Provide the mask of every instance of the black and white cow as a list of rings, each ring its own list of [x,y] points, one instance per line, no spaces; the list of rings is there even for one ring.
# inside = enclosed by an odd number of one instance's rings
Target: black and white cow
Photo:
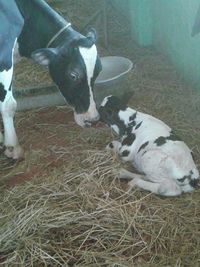
[[[113,141],[106,147],[110,150],[117,153],[121,159],[132,163],[133,165],[141,174],[136,174],[122,169],[119,174],[119,178],[133,179],[129,183],[130,189],[135,185],[142,189],[147,190],[160,195],[169,196],[174,196],[179,195],[183,192],[190,192],[198,185],[199,173],[196,167],[190,150],[187,145],[176,136],[172,131],[170,127],[160,120],[150,115],[142,113],[128,107],[124,104],[117,97],[111,96],[107,96],[103,101],[99,109],[100,116],[101,120],[109,125],[120,137],[120,141]]]
[[[93,29],[85,36],[74,30],[69,22],[65,20],[51,8],[48,5],[44,0],[0,0],[0,109],[2,116],[4,128],[4,137],[0,132],[0,143],[5,146],[5,155],[10,158],[17,159],[21,156],[22,150],[19,144],[14,125],[13,119],[16,108],[16,100],[13,98],[12,89],[13,63],[16,56],[31,58],[42,65],[48,66],[51,77],[68,103],[73,107],[75,121],[82,127],[91,125],[91,123],[98,120],[99,116],[93,96],[93,86],[96,78],[101,70],[101,63],[97,53],[97,49],[95,44],[96,38],[96,33]]]

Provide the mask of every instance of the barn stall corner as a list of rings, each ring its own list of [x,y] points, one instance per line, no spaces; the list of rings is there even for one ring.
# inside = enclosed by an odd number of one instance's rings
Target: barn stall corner
[[[133,168],[128,164],[124,165],[118,158],[105,151],[105,147],[114,137],[112,132],[101,121],[91,128],[81,128],[75,124],[72,111],[61,102],[45,68],[22,58],[15,68],[14,86],[17,98],[23,97],[28,99],[43,96],[48,97],[40,107],[17,112],[15,118],[16,127],[20,142],[25,150],[25,157],[21,162],[9,161],[1,152],[0,157],[0,266],[55,266],[84,267],[181,266],[198,266],[200,259],[200,235],[199,228],[200,206],[199,190],[173,198],[165,198],[135,188],[128,193],[126,181],[122,182],[117,177],[117,170],[122,167]],[[172,127],[194,152],[196,166],[200,169],[200,101],[199,82],[200,64],[199,57],[200,35],[191,37],[192,28],[198,8],[198,1],[178,1],[112,0],[106,1],[84,0],[49,0],[48,3],[61,14],[69,19],[77,29],[84,32],[90,27],[95,27],[98,34],[97,47],[101,57],[117,56],[128,59],[133,65],[117,84],[113,83],[104,85],[109,88],[116,88],[121,93],[132,90],[133,94],[129,102],[129,106],[152,115],[162,120]],[[57,106],[53,100],[50,108],[46,106],[53,98],[57,98]],[[100,83],[95,90],[101,90]]]

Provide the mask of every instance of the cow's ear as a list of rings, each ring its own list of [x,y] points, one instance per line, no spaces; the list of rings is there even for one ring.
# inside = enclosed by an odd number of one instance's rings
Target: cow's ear
[[[50,63],[55,57],[58,53],[57,54],[57,49],[53,48],[42,48],[44,49],[39,49],[34,51],[31,55],[31,58],[36,62],[41,65],[48,66]]]
[[[92,43],[96,43],[97,38],[97,34],[95,29],[93,28],[91,28],[87,34],[87,36],[86,34],[87,39],[91,40]]]

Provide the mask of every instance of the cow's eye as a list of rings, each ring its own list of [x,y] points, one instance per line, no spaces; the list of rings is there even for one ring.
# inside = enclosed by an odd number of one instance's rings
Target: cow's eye
[[[80,78],[79,77],[78,73],[74,72],[70,72],[69,74],[70,78],[74,81],[76,81]]]

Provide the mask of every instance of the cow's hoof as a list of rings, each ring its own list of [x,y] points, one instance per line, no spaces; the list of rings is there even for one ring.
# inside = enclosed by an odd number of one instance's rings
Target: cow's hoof
[[[17,160],[23,158],[24,153],[22,148],[18,145],[14,147],[10,146],[6,147],[6,148],[4,152],[4,154],[7,156],[5,157],[11,158],[15,160]]]

